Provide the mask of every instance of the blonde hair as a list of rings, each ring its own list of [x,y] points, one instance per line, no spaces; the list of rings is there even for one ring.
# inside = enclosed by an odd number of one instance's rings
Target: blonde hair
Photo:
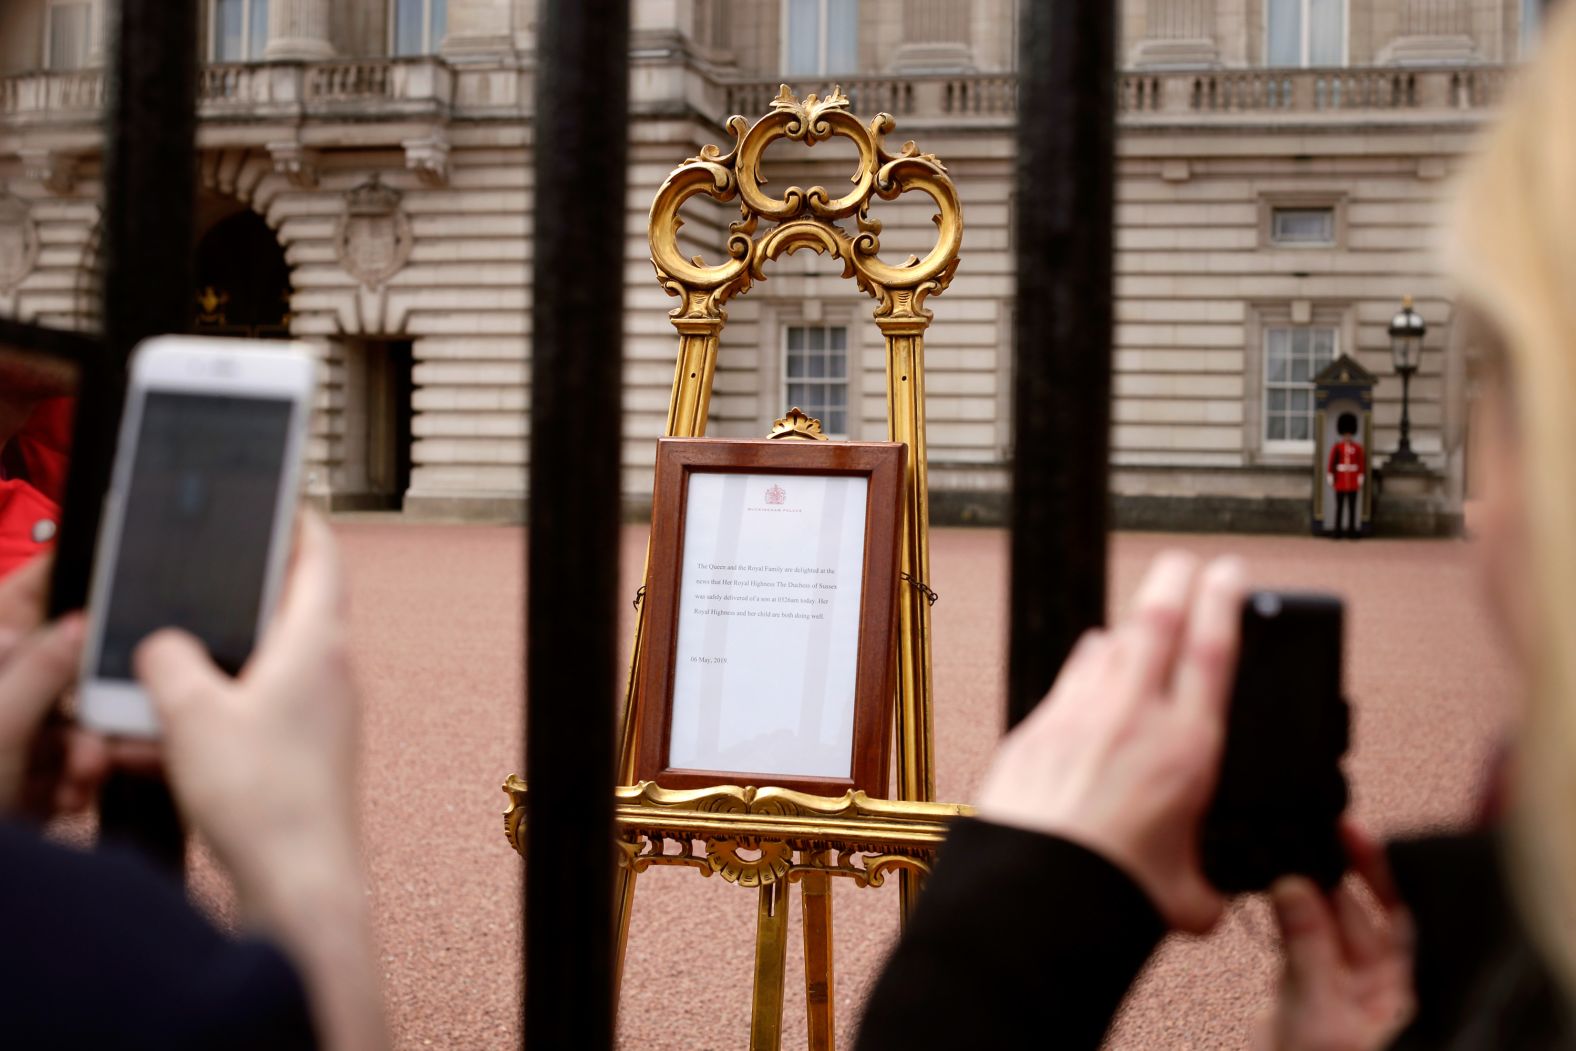
[[[1512,100],[1462,181],[1453,228],[1452,268],[1465,298],[1494,330],[1505,353],[1507,390],[1517,407],[1533,564],[1537,567],[1535,623],[1541,635],[1532,641],[1532,692],[1518,760],[1512,869],[1519,901],[1532,933],[1570,995],[1576,995],[1576,16],[1563,9],[1551,18],[1536,61],[1523,73]]]

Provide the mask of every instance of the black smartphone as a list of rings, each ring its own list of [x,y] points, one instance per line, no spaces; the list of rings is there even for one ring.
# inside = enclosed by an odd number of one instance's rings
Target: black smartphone
[[[1350,718],[1342,687],[1343,605],[1339,598],[1324,593],[1254,592],[1244,601],[1239,663],[1230,704],[1226,744],[1216,792],[1201,829],[1204,875],[1222,892],[1232,894],[1265,890],[1282,875],[1304,875],[1326,888],[1336,886],[1348,865],[1338,826],[1350,796],[1341,761],[1349,746]]]

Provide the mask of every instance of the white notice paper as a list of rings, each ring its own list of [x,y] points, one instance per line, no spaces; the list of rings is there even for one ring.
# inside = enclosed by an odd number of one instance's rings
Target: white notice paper
[[[866,476],[777,475],[692,471],[688,477],[669,763],[674,768],[804,776],[851,777],[854,714],[868,481]]]

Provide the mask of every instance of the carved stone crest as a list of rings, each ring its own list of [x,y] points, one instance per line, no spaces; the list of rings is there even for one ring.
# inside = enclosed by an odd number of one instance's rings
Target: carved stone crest
[[[401,269],[408,260],[412,249],[413,236],[409,220],[400,204],[402,196],[398,190],[383,185],[375,174],[371,179],[347,193],[345,208],[335,231],[335,250],[341,265],[369,289],[376,288]]]
[[[10,294],[33,270],[39,254],[39,241],[36,222],[26,201],[7,192],[0,192],[0,293]]]

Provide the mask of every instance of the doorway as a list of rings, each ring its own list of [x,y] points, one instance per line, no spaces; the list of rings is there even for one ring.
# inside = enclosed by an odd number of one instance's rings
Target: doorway
[[[409,340],[354,340],[346,346],[349,403],[346,423],[354,432],[346,450],[353,455],[358,445],[365,472],[365,499],[359,502],[368,509],[401,510],[411,483],[413,431],[413,346]]]

